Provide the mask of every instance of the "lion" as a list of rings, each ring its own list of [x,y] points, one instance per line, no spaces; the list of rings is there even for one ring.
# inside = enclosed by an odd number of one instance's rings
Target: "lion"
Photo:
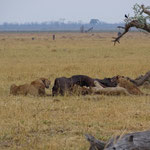
[[[38,79],[34,81],[31,82],[28,93],[31,95],[38,96],[45,96],[46,95],[45,88],[49,88],[49,87],[51,83],[51,81],[45,78],[41,78],[39,79]]]
[[[28,93],[28,92],[30,85],[29,84],[25,84],[17,86],[18,85],[12,84],[10,88],[10,94],[15,95],[22,95],[26,96]]]
[[[136,85],[126,78],[121,76],[118,76],[118,86],[125,88],[130,94],[135,95],[144,95],[144,93],[142,93],[138,87]]]
[[[108,87],[104,88],[100,85],[98,81],[94,81],[95,87],[93,87],[91,88],[94,94],[110,95],[115,95],[113,96],[120,95],[130,95],[130,94],[125,88],[117,86],[118,87]]]
[[[45,78],[40,78],[36,80],[31,82],[30,84],[26,84],[20,85],[19,86],[15,85],[16,84],[11,85],[10,90],[10,94],[15,95],[23,95],[25,96],[29,94],[29,95],[38,96],[44,96],[46,95],[45,88],[49,88],[50,84],[51,84],[50,80],[49,80]]]

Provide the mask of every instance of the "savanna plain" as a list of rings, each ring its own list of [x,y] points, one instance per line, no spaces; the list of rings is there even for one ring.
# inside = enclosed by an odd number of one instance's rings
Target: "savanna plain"
[[[45,32],[41,33],[0,33],[0,149],[19,150],[28,150],[32,149],[39,150],[86,150],[89,148],[89,144],[85,139],[84,134],[88,133],[99,139],[106,141],[114,135],[128,133],[126,132],[149,130],[150,128],[150,96],[114,96],[94,95],[80,96],[76,95],[60,97],[62,96],[53,97],[51,96],[44,97],[22,96],[13,96],[9,94],[9,89],[11,84],[20,84],[29,83],[34,80],[41,77],[45,77],[51,80],[51,84],[50,89],[45,90],[50,95],[55,78],[63,76],[69,77],[73,75],[81,74],[90,76],[90,77],[102,79],[106,77],[112,77],[116,75],[122,75],[135,78],[142,74],[144,74],[150,70],[150,35],[139,32],[131,32],[127,34],[121,39],[121,43],[114,46],[111,41],[113,36],[114,38],[118,34],[114,32],[108,33],[55,33],[56,37],[56,40],[52,40],[52,33]],[[150,90],[147,90],[140,88],[144,93],[150,93]]]

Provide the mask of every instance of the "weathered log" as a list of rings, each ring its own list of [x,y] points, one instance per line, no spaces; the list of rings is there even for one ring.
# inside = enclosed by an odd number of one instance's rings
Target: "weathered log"
[[[106,144],[105,142],[95,139],[93,136],[86,134],[85,136],[88,141],[89,141],[91,145],[89,149],[90,150],[103,150]]]
[[[144,82],[149,80],[150,76],[150,71],[148,71],[145,75],[140,77],[141,78],[136,78],[134,81],[134,83],[138,86],[140,86],[144,84]]]
[[[150,150],[150,131],[145,131],[141,132],[138,132],[130,133],[120,136],[115,137],[117,138],[112,138],[106,143],[102,141],[100,141],[96,139],[92,136],[90,135],[86,135],[86,139],[90,142],[90,146],[89,150]]]

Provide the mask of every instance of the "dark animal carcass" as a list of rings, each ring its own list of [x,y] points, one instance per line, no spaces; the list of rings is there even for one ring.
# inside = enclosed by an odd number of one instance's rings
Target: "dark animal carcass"
[[[64,96],[65,92],[65,91],[69,91],[71,88],[72,87],[70,79],[65,77],[59,77],[61,78],[56,78],[54,84],[53,88],[52,89],[52,95],[55,96],[59,95],[59,94],[63,96]]]
[[[85,75],[75,75],[70,78],[70,79],[74,86],[76,84],[77,85],[89,87],[94,87],[95,86],[94,83],[94,79],[92,79],[92,78]]]
[[[91,78],[85,75],[75,75],[69,78],[64,77],[56,78],[54,84],[54,85],[52,89],[52,94],[53,96],[58,95],[59,95],[59,94],[63,96],[63,94],[64,96],[66,92],[70,92],[72,89],[74,85],[78,85],[82,87],[84,86],[88,87],[92,87],[96,86],[94,84],[94,79]]]
[[[111,78],[98,79],[94,79],[97,81],[102,85],[105,87],[116,87],[118,83],[117,84],[118,79],[117,81],[117,76],[115,76]]]

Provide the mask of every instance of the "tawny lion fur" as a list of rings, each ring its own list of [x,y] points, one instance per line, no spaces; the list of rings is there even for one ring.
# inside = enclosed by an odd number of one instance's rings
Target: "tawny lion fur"
[[[41,79],[38,79],[34,81],[31,82],[31,84],[27,84],[16,86],[15,84],[11,85],[10,90],[10,94],[15,95],[27,95],[29,94],[35,96],[44,96],[46,95],[45,88],[49,88],[50,83],[51,83],[48,79],[44,78],[39,78]]]
[[[113,96],[120,95],[131,95],[129,93],[125,88],[121,87],[110,87],[104,88],[96,81],[94,81],[95,87],[92,87],[92,89],[93,93],[97,94],[108,95],[115,95]]]
[[[144,95],[144,93],[142,93],[138,87],[130,81],[127,79],[123,77],[119,77],[118,75],[118,86],[125,88],[130,94],[135,95]]]
[[[18,86],[14,84],[12,84],[10,88],[10,94],[15,95],[22,95],[26,96],[28,93],[28,92],[30,85],[28,84],[20,85]]]

